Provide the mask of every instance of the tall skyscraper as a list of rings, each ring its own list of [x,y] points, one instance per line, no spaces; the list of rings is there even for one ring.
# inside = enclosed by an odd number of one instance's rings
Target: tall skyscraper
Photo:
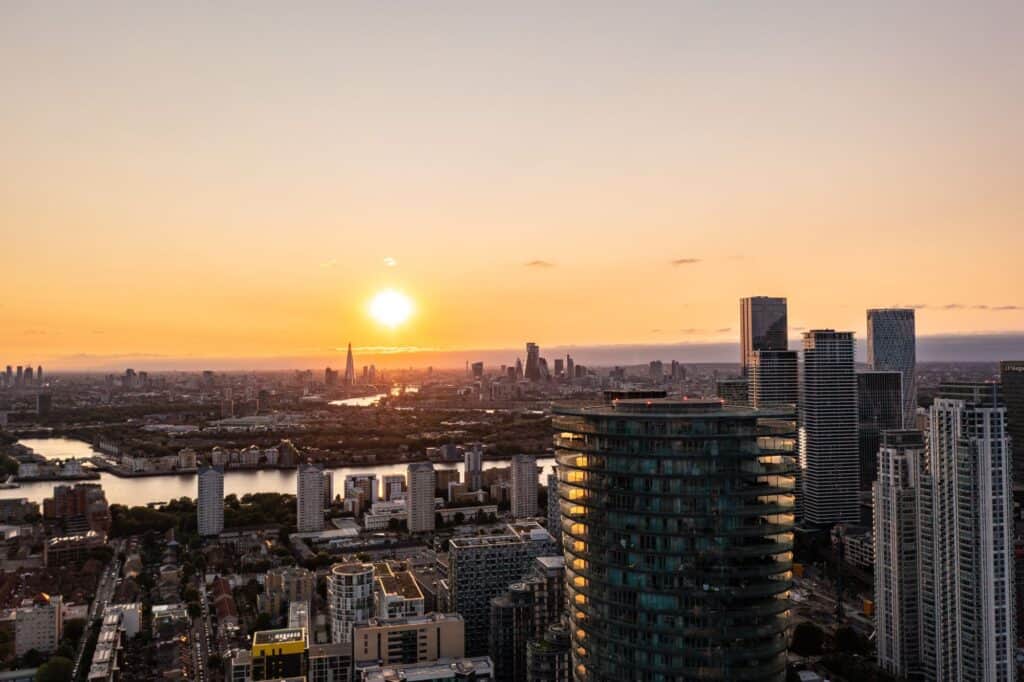
[[[407,525],[410,533],[426,532],[433,531],[435,527],[435,499],[436,481],[434,467],[430,462],[409,463],[407,471],[407,478],[408,490],[406,495]]]
[[[799,409],[799,447],[802,483],[801,499],[804,522],[816,525],[859,522],[859,465],[857,383],[854,360],[854,338],[852,332],[837,332],[828,328],[804,333],[804,364]]]
[[[464,455],[465,482],[469,492],[480,490],[483,485],[483,449],[482,444],[476,443],[466,449]]]
[[[197,505],[197,523],[198,531],[201,536],[217,536],[223,531],[224,523],[224,477],[223,470],[218,467],[202,467],[199,471],[197,477],[198,484]]]
[[[575,679],[597,682],[644,679],[736,679],[781,681],[785,679],[793,541],[793,461],[789,453],[760,448],[757,412],[748,408],[723,406],[718,400],[624,399],[603,407],[554,407],[557,458]]]
[[[350,386],[354,385],[356,380],[354,360],[352,350],[351,342],[349,342],[347,349],[344,383],[346,386]]]
[[[571,380],[575,375],[575,364],[573,358],[567,353],[565,363],[565,377]]]
[[[322,467],[307,463],[298,465],[297,476],[297,524],[298,532],[318,532],[324,529],[324,473]]]
[[[525,378],[535,382],[541,378],[539,347],[536,343],[528,342],[526,345],[526,354],[527,358],[524,372]]]
[[[330,508],[334,500],[333,477],[333,471],[324,471],[323,475],[324,497],[324,509]]]
[[[758,296],[741,299],[741,319],[740,323],[741,339],[741,363],[745,376],[751,363],[751,356],[754,351],[784,351],[788,349],[787,299],[783,298]]]
[[[355,625],[365,623],[375,615],[374,588],[374,569],[372,564],[353,563],[333,564],[327,577],[327,596],[331,635],[331,642],[336,643],[351,643],[353,639],[353,629]]]
[[[873,519],[875,562],[875,615],[877,654],[880,666],[888,672],[901,677],[923,674],[920,642],[921,574],[918,504],[926,460],[924,434],[918,431],[893,430],[883,433],[878,453],[877,478],[873,486]]]
[[[536,462],[536,457],[531,455],[515,455],[511,461],[511,511],[514,518],[524,518],[536,516],[538,503],[538,478]]]
[[[558,494],[557,471],[557,464],[553,473],[548,474],[546,481],[547,489],[547,529],[554,539],[556,543],[561,544],[561,513]]]
[[[895,371],[869,371],[857,373],[858,423],[858,444],[860,464],[861,489],[869,489],[875,479],[882,434],[887,430],[903,430],[902,408],[902,373]]]
[[[911,309],[872,309],[867,311],[867,350],[869,367],[877,371],[899,371],[902,376],[902,426],[907,429],[914,428],[917,408],[915,310]]]
[[[752,352],[748,369],[748,382],[749,404],[754,407],[763,408],[786,406],[795,406],[798,401],[799,390],[798,377],[798,355],[796,351],[787,351],[756,350]]]
[[[900,675],[914,674],[938,682],[1013,680],[1015,652],[1013,510],[1010,468],[1010,446],[998,384],[945,384],[930,409],[930,431],[926,447],[913,432],[886,432],[880,452],[879,479],[875,486],[876,572],[878,650],[881,666]]]
[[[932,486],[930,498],[922,503],[922,518],[928,520],[933,540],[922,548],[926,558],[922,632],[938,634],[922,642],[927,680],[1013,680],[1015,647],[1013,513],[1010,442],[1006,432],[1006,410],[999,395],[998,384],[948,384],[942,386],[930,412],[929,460]]]
[[[1024,360],[1004,361],[1000,363],[1000,374],[1003,398],[1006,406],[1007,414],[1007,430],[1012,442],[1015,480],[1024,482]]]

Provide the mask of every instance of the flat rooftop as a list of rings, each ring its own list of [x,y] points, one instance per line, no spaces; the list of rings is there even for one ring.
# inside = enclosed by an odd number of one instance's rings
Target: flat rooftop
[[[301,642],[305,643],[305,634],[302,628],[287,628],[285,629],[269,630],[259,631],[254,634],[253,645],[266,645]]]

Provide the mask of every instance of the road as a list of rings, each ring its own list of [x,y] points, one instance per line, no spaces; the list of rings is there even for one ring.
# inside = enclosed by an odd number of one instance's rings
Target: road
[[[91,661],[83,661],[86,644],[91,640],[94,629],[99,627],[103,611],[113,598],[121,571],[121,563],[116,554],[122,549],[119,543],[115,547],[115,555],[102,574],[98,583],[95,596],[89,609],[85,628],[78,644],[72,675],[72,679],[77,679],[80,671],[91,664]]]
[[[200,682],[208,682],[210,675],[207,669],[207,663],[210,653],[210,616],[205,583],[201,576],[198,580],[199,584],[200,602],[202,610],[200,617],[193,620],[191,632],[191,652],[195,672],[194,679]]]

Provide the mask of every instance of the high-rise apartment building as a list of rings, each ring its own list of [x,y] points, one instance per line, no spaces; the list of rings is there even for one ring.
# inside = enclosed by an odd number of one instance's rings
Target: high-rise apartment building
[[[489,643],[490,656],[495,663],[496,679],[502,682],[527,682],[527,649],[530,642],[542,641],[550,625],[560,622],[565,612],[565,561],[563,556],[541,556],[536,559],[525,576],[509,586],[507,592],[491,600]]]
[[[307,463],[298,465],[297,476],[297,527],[299,532],[318,532],[324,529],[324,476],[323,468],[317,465]]]
[[[857,373],[858,427],[858,444],[860,464],[860,480],[862,489],[869,489],[876,478],[876,471],[882,435],[885,431],[903,429],[902,408],[902,373],[894,371],[868,371]]]
[[[536,457],[531,455],[515,455],[511,461],[511,511],[514,518],[526,518],[536,516],[538,503],[538,477],[536,461]]]
[[[521,579],[536,557],[554,555],[557,550],[551,535],[535,521],[508,525],[505,533],[453,538],[449,541],[449,607],[463,616],[466,624],[466,647],[468,655],[481,655],[487,652],[490,615],[490,600],[507,590],[510,584]]]
[[[803,338],[804,367],[799,404],[799,453],[801,465],[801,502],[804,522],[814,525],[859,522],[859,477],[857,380],[855,371],[853,333],[825,329],[806,332]]]
[[[910,429],[915,427],[917,404],[915,313],[914,309],[872,309],[867,311],[867,347],[868,363],[871,369],[878,371],[899,371],[902,377],[901,394],[901,408],[903,428]]]
[[[745,376],[751,363],[751,356],[754,351],[784,351],[788,349],[787,302],[786,298],[758,296],[754,297],[742,298],[740,302],[741,314],[740,326],[741,338],[741,363]]]
[[[643,679],[733,679],[778,681],[785,680],[793,540],[793,460],[788,451],[770,449],[771,437],[761,438],[758,410],[724,406],[716,400],[625,399],[600,407],[554,407],[563,539],[572,640],[574,679],[595,682]]]
[[[1000,366],[1000,375],[1003,397],[1007,412],[1007,430],[1010,437],[1014,453],[1014,478],[1018,481],[1024,481],[1024,360],[1016,361],[1001,361]]]
[[[465,483],[468,491],[472,492],[483,488],[483,446],[479,442],[471,446],[466,448],[464,455]]]
[[[751,407],[766,408],[784,406],[795,406],[798,401],[799,390],[798,375],[798,355],[796,351],[756,350],[749,355],[750,364],[747,369],[748,377],[748,400]]]
[[[899,677],[922,674],[920,619],[921,593],[920,533],[918,502],[921,492],[925,461],[925,440],[922,432],[894,430],[883,433],[878,453],[878,475],[873,487],[873,515],[875,578],[875,617],[877,653],[880,667]]]
[[[333,564],[327,576],[327,597],[331,636],[331,641],[335,643],[351,643],[353,639],[353,629],[356,625],[366,623],[375,615],[375,601],[374,596],[375,574],[373,565],[358,563]]]
[[[197,505],[197,523],[198,531],[201,536],[217,536],[223,531],[224,523],[224,477],[223,470],[218,467],[202,467],[199,471],[197,477],[198,484]]]
[[[435,529],[435,499],[436,481],[434,467],[430,462],[409,463],[407,473],[408,490],[406,495],[407,525],[410,533],[429,532]]]
[[[547,475],[546,483],[547,487],[547,529],[559,546],[561,542],[561,513],[558,496],[557,469],[557,465],[555,465],[553,473]]]
[[[334,500],[333,475],[333,471],[324,471],[323,475],[324,497],[324,502],[323,506],[325,510],[333,504]]]
[[[881,666],[899,675],[915,675],[937,682],[1011,682],[1015,673],[1014,562],[1010,443],[998,384],[944,384],[930,409],[927,447],[911,432],[886,432],[880,452],[879,479],[875,486],[876,586],[878,613],[878,649]]]

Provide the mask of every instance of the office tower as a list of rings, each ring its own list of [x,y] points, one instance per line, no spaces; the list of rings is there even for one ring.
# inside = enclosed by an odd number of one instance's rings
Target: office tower
[[[929,458],[931,485],[930,497],[921,504],[922,523],[932,536],[922,547],[925,561],[921,631],[936,636],[923,638],[922,647],[926,677],[931,680],[1014,680],[1015,623],[1013,618],[1014,560],[1010,441],[1006,432],[1006,415],[997,384],[943,384],[930,412]]]
[[[323,507],[326,509],[332,506],[334,500],[333,481],[333,472],[329,471],[324,471],[323,476],[324,502]]]
[[[739,378],[729,378],[716,380],[716,389],[717,395],[726,405],[735,406],[743,406],[748,404],[749,398],[749,383],[747,378],[743,377]]]
[[[557,467],[555,465],[553,473],[548,474],[546,481],[547,489],[547,529],[554,539],[557,544],[561,545],[561,514],[558,495],[557,472]]]
[[[19,365],[16,368],[16,372],[15,385],[20,387],[23,383],[23,376],[24,372],[23,367]]]
[[[534,381],[538,381],[541,377],[539,346],[535,343],[529,341],[526,345],[526,354],[527,358],[524,372],[525,378]]]
[[[48,393],[39,392],[36,397],[36,414],[40,416],[45,416],[49,415],[52,409],[52,395]]]
[[[740,322],[741,338],[741,365],[745,376],[750,365],[750,356],[754,351],[765,350],[784,351],[788,349],[787,299],[783,298],[757,296],[741,299],[741,318]]]
[[[398,474],[396,475],[386,475],[383,477],[384,497],[384,501],[391,501],[403,497],[405,486],[405,474]]]
[[[546,358],[541,357],[538,359],[539,375],[539,379],[546,380],[550,379],[550,373]]]
[[[328,367],[325,370],[325,375],[324,382],[327,387],[332,387],[336,385],[338,380],[338,371]]]
[[[198,484],[197,507],[197,523],[198,531],[201,536],[217,536],[223,531],[224,523],[224,471],[218,467],[201,467],[197,476]]]
[[[347,386],[351,386],[355,384],[355,369],[351,343],[350,341],[347,348],[346,361],[344,380],[344,384]]]
[[[26,386],[30,386],[34,384],[34,378],[33,380],[34,373],[33,369],[31,365],[28,365],[25,370],[23,379]]]
[[[878,453],[878,476],[873,486],[873,521],[875,560],[875,616],[877,653],[880,666],[895,676],[921,675],[920,624],[920,575],[918,499],[921,491],[923,469],[925,462],[925,442],[923,432],[893,430],[883,433]]]
[[[481,489],[483,484],[483,447],[481,443],[477,443],[466,449],[464,455],[465,482],[467,486],[467,490],[471,492]]]
[[[672,381],[682,381],[686,379],[686,371],[684,366],[676,360],[672,360],[670,367],[670,376]]]
[[[793,540],[793,463],[788,451],[769,449],[771,438],[762,439],[756,410],[728,407],[715,400],[624,399],[608,405],[589,407],[554,406],[553,426],[557,459],[575,680],[594,682],[646,679],[731,679],[784,681],[785,677]]]
[[[859,468],[857,382],[854,366],[854,340],[852,332],[837,332],[828,328],[804,333],[804,362],[799,409],[799,450],[802,482],[801,501],[804,522],[814,525],[859,522]]]
[[[571,355],[567,354],[565,361],[565,376],[568,380],[574,378],[575,374],[575,366],[574,361]]]
[[[650,381],[656,384],[662,383],[664,379],[664,366],[661,360],[653,360],[655,361],[650,361],[648,371]]]
[[[752,407],[765,408],[797,405],[799,390],[798,377],[798,355],[796,351],[771,351],[755,350],[750,355],[750,365],[748,369],[748,395],[749,403]]]
[[[542,640],[533,640],[528,643],[526,651],[526,679],[532,682],[570,682],[572,678],[570,639],[569,628],[563,623],[553,623],[548,629]]]
[[[535,456],[529,455],[515,455],[511,461],[511,511],[514,518],[524,518],[536,516],[538,503],[538,476]]]
[[[324,485],[323,468],[313,464],[307,463],[298,465],[297,476],[297,524],[298,532],[321,532],[324,527]]]
[[[14,378],[12,366],[7,365],[5,375],[6,373],[6,386],[9,388],[14,386]]]
[[[471,368],[473,378],[478,380],[483,378],[484,370],[484,363],[480,361],[472,363]]]
[[[487,651],[490,616],[490,600],[506,591],[511,583],[521,579],[537,557],[554,555],[557,551],[554,541],[548,532],[536,522],[521,522],[508,525],[503,533],[490,535],[455,537],[449,541],[449,553],[448,604],[450,609],[461,614],[465,620],[467,655],[483,655]]]
[[[886,431],[903,429],[902,408],[902,376],[900,372],[892,371],[857,372],[858,428],[858,441],[861,487],[868,490],[875,479],[882,433]]]
[[[353,563],[333,564],[327,577],[327,599],[332,643],[351,643],[353,639],[353,629],[355,625],[368,622],[375,614],[374,589],[374,569],[371,564]]]
[[[564,360],[561,358],[556,358],[554,361],[554,373],[556,377],[561,378],[564,374]]]
[[[1000,363],[1000,374],[1003,398],[1005,402],[1007,414],[1007,429],[1013,449],[1014,469],[1014,478],[1018,481],[1024,481],[1024,360],[1017,361],[1004,361]]]
[[[902,424],[905,429],[914,429],[917,409],[915,319],[914,309],[872,309],[867,311],[867,347],[868,363],[871,369],[878,371],[898,371],[902,375],[901,400]]]
[[[407,520],[408,529],[410,533],[426,532],[433,531],[435,527],[435,501],[436,480],[434,468],[430,462],[421,462],[408,464],[407,477],[408,490],[406,496]]]
[[[458,614],[429,613],[425,615],[392,619],[370,618],[366,623],[356,625],[353,630],[354,662],[357,671],[366,664],[377,665],[406,665],[436,661],[442,658],[460,658],[464,656],[464,619]]]

